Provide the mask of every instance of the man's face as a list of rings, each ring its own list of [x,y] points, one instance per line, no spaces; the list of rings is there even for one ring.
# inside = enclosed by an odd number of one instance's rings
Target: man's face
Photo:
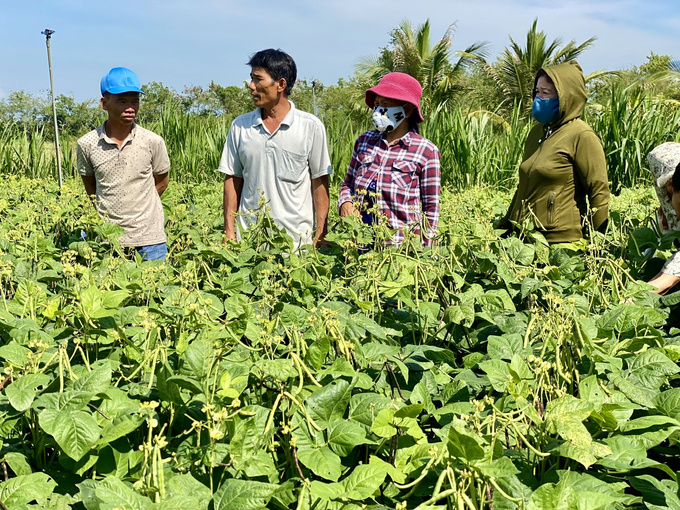
[[[128,92],[120,94],[110,94],[101,98],[101,104],[103,109],[108,112],[109,120],[123,124],[130,124],[134,121],[140,105],[140,94],[137,92]]]
[[[253,67],[250,74],[251,79],[249,87],[255,107],[268,109],[276,105],[280,94],[285,90],[286,84],[286,80],[282,78],[278,80],[274,80],[267,70],[261,67]]]

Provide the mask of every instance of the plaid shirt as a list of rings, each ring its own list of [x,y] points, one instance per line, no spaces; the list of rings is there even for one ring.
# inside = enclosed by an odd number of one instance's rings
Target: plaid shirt
[[[341,188],[338,205],[338,210],[346,201],[361,206],[364,198],[357,191],[368,189],[372,182],[376,183],[375,199],[381,213],[387,217],[390,227],[397,230],[391,242],[397,245],[404,241],[404,230],[409,230],[419,235],[423,229],[423,246],[429,246],[433,244],[439,220],[440,175],[440,154],[438,148],[430,141],[411,130],[393,145],[389,146],[383,134],[374,130],[362,134],[356,141],[347,174]]]

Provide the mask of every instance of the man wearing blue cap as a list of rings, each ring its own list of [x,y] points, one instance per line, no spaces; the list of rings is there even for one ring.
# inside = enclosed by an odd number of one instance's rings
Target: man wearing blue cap
[[[102,217],[124,228],[125,232],[120,241],[123,246],[135,248],[146,260],[164,260],[167,255],[166,237],[164,230],[164,215],[160,197],[167,187],[170,164],[165,143],[160,136],[137,125],[134,121],[139,108],[141,89],[137,75],[129,69],[118,67],[110,70],[101,80],[101,105],[108,115],[108,119],[99,127],[80,138],[77,144],[77,164],[87,192]]]

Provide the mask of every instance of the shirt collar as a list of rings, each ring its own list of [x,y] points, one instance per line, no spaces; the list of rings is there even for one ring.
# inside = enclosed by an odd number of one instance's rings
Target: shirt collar
[[[104,141],[109,144],[114,145],[119,145],[109,137],[106,133],[105,126],[105,121],[98,129],[99,139]],[[124,145],[131,141],[135,139],[137,128],[137,124],[133,122],[132,130],[130,134],[127,138]]]
[[[406,147],[409,147],[413,141],[415,135],[415,131],[410,130],[394,144],[396,145],[402,145]],[[389,145],[386,139],[386,133],[382,133],[381,136],[382,140],[384,140],[387,145]]]
[[[290,107],[289,111],[281,122],[281,125],[285,125],[289,127],[293,124],[295,117],[296,108],[293,102],[289,100]],[[253,127],[258,126],[263,124],[262,116],[260,107],[253,112]]]

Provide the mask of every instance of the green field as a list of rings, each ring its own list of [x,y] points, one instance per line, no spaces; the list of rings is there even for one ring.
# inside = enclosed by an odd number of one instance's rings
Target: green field
[[[680,508],[677,477],[680,404],[677,294],[659,300],[639,278],[652,245],[662,257],[670,253],[671,239],[658,240],[647,224],[656,204],[651,189],[626,189],[613,199],[609,231],[578,244],[550,247],[528,227],[521,238],[501,238],[492,226],[508,206],[509,193],[485,187],[443,192],[441,238],[435,249],[423,251],[412,244],[358,255],[356,248],[386,234],[333,214],[329,222],[333,247],[300,255],[289,254],[288,242],[265,218],[239,245],[222,245],[221,185],[173,182],[163,198],[170,252],[168,264],[127,259],[117,244],[118,228],[101,223],[76,180],[59,190],[52,182],[5,176],[0,189],[0,364],[0,499],[3,509],[308,509],[569,509]]]

